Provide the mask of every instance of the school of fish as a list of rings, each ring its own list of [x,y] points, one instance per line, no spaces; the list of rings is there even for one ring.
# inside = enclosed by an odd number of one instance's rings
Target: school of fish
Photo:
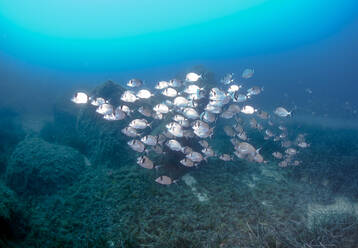
[[[258,86],[249,87],[245,92],[243,85],[235,83],[234,73],[229,73],[223,77],[217,87],[207,89],[205,83],[205,76],[192,72],[188,72],[184,79],[175,78],[168,81],[159,81],[152,90],[145,87],[141,79],[132,79],[127,82],[128,89],[121,95],[120,99],[123,104],[114,107],[109,100],[101,97],[90,97],[84,92],[77,92],[71,100],[77,104],[89,104],[93,106],[96,113],[103,116],[106,121],[125,121],[129,124],[120,131],[130,140],[126,143],[133,151],[138,153],[137,164],[146,169],[159,168],[150,156],[151,152],[161,156],[168,156],[175,153],[178,158],[178,166],[194,167],[206,162],[210,159],[219,159],[227,162],[239,159],[260,163],[267,162],[259,152],[265,147],[256,147],[251,143],[247,133],[247,128],[254,129],[261,133],[264,139],[279,143],[282,149],[272,153],[272,158],[277,160],[279,167],[285,167],[292,165],[297,166],[302,162],[296,159],[299,149],[309,148],[310,144],[306,142],[305,134],[299,134],[295,140],[288,140],[288,129],[282,124],[284,119],[290,117],[292,112],[281,106],[273,110],[272,115],[247,103],[247,101],[262,93],[263,88]],[[216,124],[220,120],[224,120],[226,125],[220,126],[230,142],[232,146],[230,153],[217,153],[210,145],[215,138]],[[177,181],[166,175],[162,175],[155,179],[158,184],[169,185]],[[159,120],[164,123],[160,132],[155,135],[152,134],[152,123]],[[245,69],[239,80],[244,82],[253,76],[254,69]]]

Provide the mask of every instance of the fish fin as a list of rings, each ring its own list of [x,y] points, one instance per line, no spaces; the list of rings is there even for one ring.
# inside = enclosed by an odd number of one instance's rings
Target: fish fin
[[[256,149],[256,154],[260,154],[259,153],[262,148],[261,146],[260,148]]]
[[[235,92],[229,92],[227,93],[229,97],[232,97],[230,98],[234,101]]]

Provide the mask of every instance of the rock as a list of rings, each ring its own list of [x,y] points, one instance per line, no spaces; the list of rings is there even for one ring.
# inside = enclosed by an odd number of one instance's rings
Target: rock
[[[78,116],[76,128],[77,128],[78,138],[85,146],[83,151],[94,166],[120,167],[122,165],[130,163],[128,155],[131,151],[127,143],[129,139],[121,133],[121,129],[128,125],[128,119],[121,121],[116,121],[112,122],[103,119],[103,116],[96,113],[96,107],[89,104],[82,108]],[[102,97],[110,101],[111,104],[116,107],[124,103],[120,101],[120,97],[125,89],[121,86],[111,81],[108,81],[94,89],[91,96],[98,97]],[[127,104],[135,109],[134,105]]]
[[[85,166],[84,163],[84,157],[77,151],[72,148],[65,146],[52,144],[36,137],[27,137],[17,145],[9,160],[6,176],[7,184],[20,195],[29,194],[49,194],[74,182]]]
[[[17,143],[24,138],[24,132],[22,128],[20,122],[21,124],[20,118],[18,113],[11,109],[7,108],[0,108],[0,117],[1,115],[0,122],[0,174],[3,174],[5,172],[8,158],[12,152]]]
[[[0,241],[0,246],[5,245],[7,241],[12,240],[18,240],[24,238],[28,230],[28,225],[23,216],[18,205],[18,200],[15,193],[10,189],[1,181],[0,182]]]

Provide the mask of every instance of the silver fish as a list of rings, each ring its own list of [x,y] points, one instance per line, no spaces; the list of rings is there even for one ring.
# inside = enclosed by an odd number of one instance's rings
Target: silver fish
[[[169,112],[170,111],[169,107],[165,104],[164,103],[160,103],[160,104],[155,105],[153,108],[154,111],[160,113],[165,114]]]
[[[187,99],[192,101],[194,100],[196,100],[194,101],[199,100],[205,97],[205,95],[204,91],[198,91],[197,93],[189,94],[187,97]]]
[[[238,145],[240,142],[239,140],[235,138],[231,138],[230,141],[234,147]]]
[[[130,137],[135,137],[140,136],[140,135],[135,128],[131,127],[126,127],[122,129],[121,132],[127,136]]]
[[[156,179],[155,178],[155,182],[156,182],[163,185],[169,185],[173,183],[174,182],[170,177],[163,175],[165,176],[161,176]]]
[[[169,87],[169,83],[166,81],[161,81],[157,83],[155,87],[155,89],[162,90],[160,89],[164,89],[168,87]]]
[[[152,135],[147,135],[143,137],[142,136],[141,141],[145,144],[151,146],[153,146],[157,144],[158,142],[157,137]]]
[[[242,85],[238,85],[234,84],[230,86],[227,91],[229,93],[233,93],[239,91],[242,87]]]
[[[125,91],[122,95],[120,99],[125,102],[133,103],[134,102],[138,100],[138,98],[137,98],[135,93],[132,91],[126,90],[128,91]]]
[[[118,120],[115,114],[111,113],[113,114],[108,114],[103,116],[103,117],[105,120],[114,121]]]
[[[76,104],[86,104],[88,102],[89,98],[86,93],[82,92],[77,92],[71,100],[73,102]]]
[[[236,150],[241,153],[244,154],[249,154],[253,156],[256,154],[256,149],[250,144],[246,142],[243,142],[239,143],[236,147],[235,145],[235,150]]]
[[[144,144],[138,140],[133,139],[133,140],[128,141],[127,143],[133,150],[141,153],[144,152],[145,148]]]
[[[141,107],[138,108],[138,112],[147,117],[151,117],[152,115],[152,113],[150,109],[146,107],[141,106]]]
[[[234,73],[229,73],[225,75],[220,81],[222,83],[226,85],[231,84],[233,81],[234,83],[234,81],[233,77]]]
[[[217,88],[212,88],[209,93],[209,99],[212,100],[225,101],[223,100],[227,98],[227,97],[226,93]]]
[[[154,112],[153,114],[152,112],[152,116],[154,119],[161,120],[162,120],[164,116],[163,115],[163,114],[158,112]]]
[[[142,80],[138,79],[132,79],[128,81],[127,86],[132,87],[139,87],[143,85],[143,84]]]
[[[205,148],[209,147],[209,145],[207,141],[205,140],[200,140],[199,143],[203,148]]]
[[[257,128],[257,124],[258,124],[256,120],[257,119],[251,118],[250,117],[249,123],[251,128],[255,128],[253,129]]]
[[[245,105],[241,110],[242,113],[247,114],[252,114],[256,112],[257,110],[253,107],[249,105]]]
[[[110,115],[114,113],[114,110],[112,105],[108,104],[103,104],[99,106],[96,110],[97,113],[104,115]]]
[[[242,74],[242,78],[247,79],[252,77],[254,73],[254,69],[245,69]]]
[[[183,158],[181,161],[180,159],[180,163],[185,166],[187,167],[191,167],[195,166],[195,163],[191,160],[187,158]]]
[[[200,120],[197,120],[193,122],[192,125],[193,130],[201,129],[205,131],[209,130],[210,128],[210,127],[207,123]]]
[[[238,138],[244,141],[246,141],[248,138],[245,132],[243,131],[237,134],[237,136]]]
[[[166,143],[166,147],[167,145],[171,150],[181,152],[183,151],[183,147],[181,145],[177,140],[171,139],[172,140],[168,140]]]
[[[268,119],[269,116],[268,113],[262,110],[258,110],[257,112],[257,116],[262,119]]]
[[[244,131],[243,127],[238,123],[236,123],[233,127],[237,133],[240,133]]]
[[[174,78],[176,79],[171,79],[169,82],[169,86],[171,87],[178,88],[182,86],[183,82],[179,79],[178,79]]]
[[[125,119],[127,115],[126,114],[120,107],[117,107],[115,110],[114,115],[116,119],[117,120],[121,120]]]
[[[181,96],[178,96],[174,99],[173,104],[174,106],[179,107],[187,107],[189,103],[189,102],[186,98]]]
[[[232,94],[230,94],[231,97],[234,102],[240,102],[238,103],[244,102],[249,98],[246,95],[238,93],[239,92],[235,92]]]
[[[108,103],[104,98],[98,97],[97,98],[92,100],[91,103],[91,105],[96,106],[100,106],[101,104]]]
[[[240,113],[241,111],[241,109],[239,105],[237,104],[230,104],[227,110],[228,111],[235,113]]]
[[[260,94],[263,90],[264,89],[257,86],[255,86],[253,87],[248,89],[247,92],[247,96],[250,97],[254,95],[256,95]]]
[[[208,147],[204,148],[200,151],[205,155],[206,159],[207,158],[215,156],[215,153],[212,148]]]
[[[297,150],[293,148],[289,148],[285,150],[285,153],[291,156],[292,156],[297,154]]]
[[[200,116],[200,119],[208,123],[212,123],[216,121],[216,115],[208,111],[204,111]]]
[[[262,163],[267,161],[264,161],[264,159],[262,155],[258,153],[257,153],[253,156],[253,160],[258,163]]]
[[[288,160],[284,160],[282,161],[278,164],[280,167],[287,167],[289,162]]]
[[[274,152],[272,153],[273,157],[274,157],[278,159],[282,159],[283,157],[282,153],[278,152]]]
[[[155,95],[153,94],[148,90],[144,89],[142,89],[138,91],[136,95],[138,98],[143,99],[148,99],[152,97],[153,96]]]
[[[222,117],[220,118],[229,119],[234,118],[232,117],[236,114],[230,111],[227,110],[225,111],[220,115]]]
[[[134,128],[137,129],[145,129],[146,127],[150,127],[150,125],[146,119],[136,119],[132,120],[129,124],[129,126]]]
[[[286,117],[292,114],[290,113],[292,112],[288,112],[285,108],[281,107],[279,107],[275,109],[274,114],[278,115],[280,117]]]
[[[209,104],[207,105],[206,106],[204,110],[211,113],[216,114],[220,114],[222,111],[222,107],[218,106],[214,106]]]
[[[169,88],[167,88],[162,91],[162,95],[169,97],[176,97],[178,93],[177,90],[176,90],[173,88],[167,87]]]
[[[193,108],[185,108],[183,111],[184,116],[188,118],[189,119],[198,119],[200,117],[197,111]]]
[[[126,105],[122,105],[117,108],[118,109],[119,109],[129,116],[130,116],[131,112],[134,112],[132,111],[131,111],[129,107]]]
[[[149,169],[153,169],[154,167],[154,165],[152,161],[146,156],[140,156],[139,158],[138,156],[137,163],[137,164],[144,168]]]
[[[202,154],[201,154],[197,152],[192,152],[188,154],[187,153],[186,158],[187,158],[193,161],[194,162],[200,163],[203,159],[203,158]]]
[[[197,94],[200,90],[204,90],[198,86],[194,84],[190,84],[192,85],[188,85],[184,90],[184,93],[191,94]]]
[[[202,76],[196,73],[192,72],[189,72],[191,73],[186,74],[186,76],[185,80],[189,82],[197,82],[201,77],[202,79]]]
[[[194,132],[194,134],[200,138],[207,138],[212,136],[214,132],[213,133],[214,128],[206,129],[198,128],[200,129],[195,129]]]
[[[163,134],[159,134],[157,140],[158,140],[158,144],[162,145],[166,140],[168,138]]]
[[[232,161],[233,159],[233,157],[231,155],[227,154],[221,154],[219,157],[219,159],[227,162],[228,161]]]
[[[268,137],[273,137],[274,135],[274,134],[271,130],[267,129],[266,128],[265,133]]]
[[[297,144],[300,148],[307,148],[311,145],[309,144],[304,141],[300,142]]]
[[[166,126],[169,132],[176,137],[183,137],[183,130],[181,126],[179,126],[181,125],[175,122],[172,122],[166,125]]]

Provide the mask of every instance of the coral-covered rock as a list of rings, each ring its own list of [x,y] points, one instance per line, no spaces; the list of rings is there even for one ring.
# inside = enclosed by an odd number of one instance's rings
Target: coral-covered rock
[[[18,205],[18,200],[15,193],[10,189],[1,181],[0,182],[0,241],[0,246],[5,247],[6,242],[10,240],[15,240],[22,239],[26,234],[28,226]]]
[[[84,168],[84,157],[77,151],[72,148],[65,146],[52,144],[36,137],[28,137],[17,145],[9,160],[9,162],[6,174],[6,181],[10,187],[20,194],[49,194],[73,182]]]
[[[89,159],[90,159],[93,165],[99,165],[111,167],[117,167],[129,163],[129,159],[128,154],[130,150],[127,144],[128,139],[121,133],[121,129],[125,127],[128,123],[128,120],[116,121],[112,122],[104,120],[102,115],[97,114],[95,110],[97,107],[90,105],[83,106],[78,116],[77,127],[76,125],[79,140],[85,145],[84,151]],[[124,103],[120,101],[120,97],[125,89],[121,86],[111,81],[107,81],[92,91],[92,97],[102,97],[110,101],[111,104],[116,107]],[[131,108],[136,109],[135,105],[130,105]]]

